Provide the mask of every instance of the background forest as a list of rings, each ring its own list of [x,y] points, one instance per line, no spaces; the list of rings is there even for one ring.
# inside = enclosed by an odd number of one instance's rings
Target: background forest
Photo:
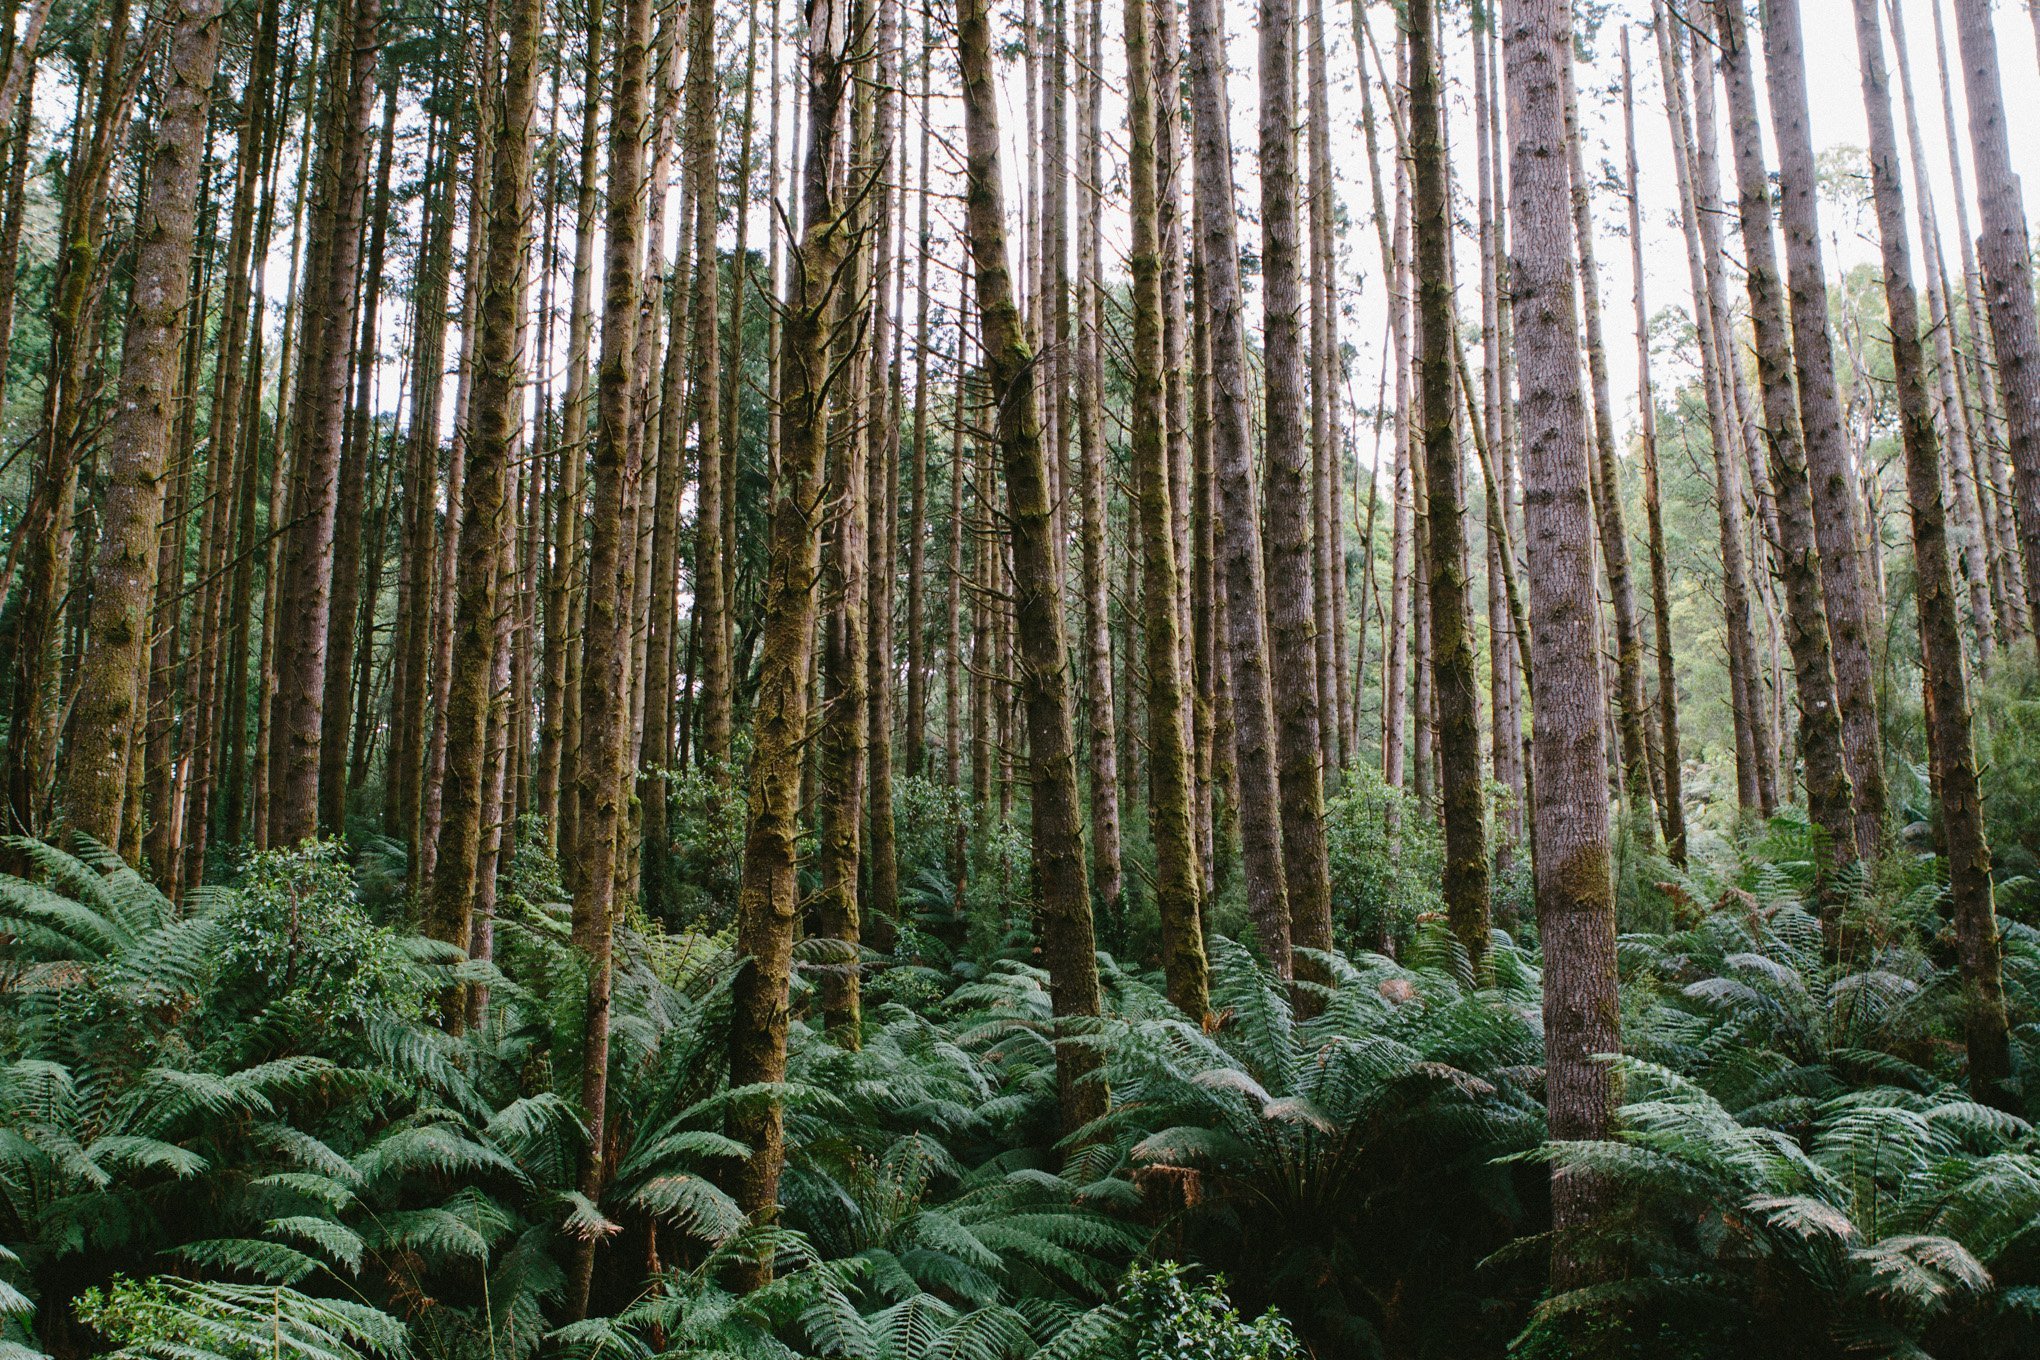
[[[0,0],[0,1360],[109,1354],[170,1360],[1293,1357],[2014,1357],[2040,1340],[2040,326],[2021,175],[2040,165],[2036,69],[2016,0],[1633,0],[1595,4],[1161,0]]]

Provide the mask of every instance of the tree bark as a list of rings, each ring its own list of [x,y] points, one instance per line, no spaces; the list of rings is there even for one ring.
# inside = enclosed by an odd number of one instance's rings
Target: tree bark
[[[1513,139],[1510,163],[1511,278],[1515,315],[1531,613],[1534,782],[1532,825],[1538,916],[1546,962],[1544,1005],[1549,1135],[1559,1141],[1604,1139],[1611,1128],[1616,1093],[1603,1056],[1620,1049],[1603,694],[1596,647],[1589,460],[1581,400],[1563,104],[1571,37],[1565,0],[1506,0],[1503,13],[1504,54]],[[1553,1174],[1553,1287],[1563,1291],[1592,1277],[1578,1238],[1593,1223],[1602,1197],[1591,1176],[1559,1170]]]
[[[1195,180],[1203,245],[1203,289],[1209,300],[1213,417],[1211,435],[1217,487],[1218,538],[1225,589],[1224,630],[1239,796],[1237,804],[1251,915],[1262,950],[1280,977],[1291,976],[1291,913],[1278,780],[1264,605],[1266,587],[1249,423],[1245,337],[1227,105],[1224,28],[1217,0],[1191,0],[1189,7],[1190,69]],[[1314,732],[1308,742],[1313,766],[1317,756]]]
[[[1032,866],[1056,1027],[1059,1105],[1064,1136],[1073,1135],[1105,1112],[1107,1101],[1099,1054],[1080,1040],[1078,1025],[1099,1013],[1100,993],[1077,788],[1072,721],[1048,474],[1036,411],[1037,393],[1033,358],[1023,335],[1008,273],[997,103],[985,0],[960,0],[957,16],[967,151],[967,226],[985,354],[1007,484],[1007,511],[1011,529],[1021,692],[1027,712],[1030,773]]]
[[[1418,364],[1426,480],[1433,679],[1438,705],[1445,848],[1444,898],[1451,929],[1466,950],[1476,977],[1485,976],[1490,945],[1488,849],[1472,624],[1467,609],[1464,466],[1454,418],[1457,338],[1452,302],[1449,250],[1451,226],[1441,91],[1442,53],[1435,49],[1436,14],[1431,0],[1411,0],[1407,13],[1415,262],[1422,341]]]
[[[136,256],[110,453],[101,543],[95,558],[90,612],[69,750],[66,807],[74,827],[121,852],[121,819],[148,639],[148,608],[156,583],[156,545],[181,340],[186,324],[207,118],[220,44],[221,0],[180,0],[174,9],[164,90],[157,115],[146,202],[135,230]],[[158,876],[174,872],[159,863]]]
[[[1155,102],[1157,91],[1148,0],[1126,0],[1123,13],[1130,137],[1133,402],[1130,413],[1131,456],[1143,576],[1142,618],[1145,653],[1151,798],[1149,820],[1156,856],[1155,895],[1161,925],[1164,974],[1169,998],[1190,1020],[1202,1022],[1209,1008],[1208,971],[1201,926],[1201,872],[1191,818],[1190,762],[1183,716],[1181,649],[1175,604],[1176,563],[1166,448],[1166,424]]]
[[[1942,478],[1919,332],[1919,319],[1910,261],[1897,139],[1894,131],[1875,0],[1856,0],[1854,7],[1864,103],[1870,130],[1870,156],[1911,510],[1930,739],[1933,744],[1963,996],[1964,1023],[1971,1088],[1979,1099],[2012,1109],[2010,1046],[1988,841],[1983,816],[1953,578],[1942,501]]]

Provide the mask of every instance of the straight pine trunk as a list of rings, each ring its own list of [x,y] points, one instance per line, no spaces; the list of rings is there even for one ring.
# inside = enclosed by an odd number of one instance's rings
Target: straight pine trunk
[[[1007,516],[1011,527],[1021,692],[1027,715],[1031,792],[1031,858],[1056,1027],[1058,1098],[1064,1135],[1073,1135],[1106,1112],[1107,1100],[1099,1053],[1081,1040],[1078,1025],[1100,1012],[1100,992],[1077,787],[1072,719],[1048,472],[1036,410],[1035,365],[1021,328],[1008,269],[997,105],[986,0],[959,0],[957,19],[967,150],[967,229],[990,387],[1007,483]]]
[[[2011,1109],[2011,1060],[1998,928],[1994,913],[1991,857],[1985,828],[1943,504],[1939,452],[1928,391],[1909,252],[1898,148],[1892,118],[1875,0],[1857,0],[1854,6],[1864,102],[1870,130],[1870,157],[1911,508],[1930,739],[1935,753],[1962,993],[1970,1083],[1976,1098]]]

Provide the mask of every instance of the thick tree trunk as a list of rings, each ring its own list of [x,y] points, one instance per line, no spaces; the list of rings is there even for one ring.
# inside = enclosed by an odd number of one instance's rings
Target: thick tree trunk
[[[1571,37],[1564,0],[1508,0],[1503,10],[1504,52],[1513,141],[1510,163],[1511,281],[1515,307],[1533,655],[1534,783],[1532,818],[1538,918],[1545,952],[1544,1015],[1550,1135],[1558,1141],[1595,1140],[1609,1135],[1615,1099],[1610,1070],[1601,1057],[1620,1048],[1603,695],[1596,643],[1589,459],[1581,400],[1563,104]],[[1590,1177],[1566,1170],[1553,1175],[1553,1288],[1572,1288],[1592,1277],[1577,1240],[1599,1211],[1600,1193]]]
[[[156,583],[156,545],[181,340],[185,329],[207,118],[220,44],[221,0],[181,0],[174,10],[164,89],[156,118],[147,194],[135,232],[136,258],[109,459],[101,543],[95,556],[85,654],[80,662],[65,804],[73,826],[120,852],[121,824],[148,638],[148,608]],[[174,871],[159,863],[159,877]]]

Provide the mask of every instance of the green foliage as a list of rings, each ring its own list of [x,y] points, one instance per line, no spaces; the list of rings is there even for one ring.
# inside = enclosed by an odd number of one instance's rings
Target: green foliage
[[[79,1317],[113,1347],[110,1354],[123,1360],[161,1357],[165,1360],[272,1360],[289,1355],[328,1360],[366,1360],[375,1356],[396,1360],[407,1353],[407,1331],[400,1322],[377,1309],[342,1300],[316,1299],[280,1286],[256,1288],[162,1277],[138,1281],[117,1277],[107,1288],[89,1290],[78,1303]]]
[[[1443,835],[1436,821],[1424,815],[1414,797],[1386,783],[1372,767],[1357,767],[1345,773],[1339,794],[1327,802],[1325,829],[1338,935],[1357,947],[1397,949],[1408,943],[1421,916],[1443,910],[1440,885],[1443,869]]]
[[[1460,1356],[1618,1354],[1681,1356],[2004,1355],[2040,1347],[2040,1146],[2027,1122],[1968,1099],[1938,862],[1903,850],[1842,886],[1856,954],[1840,967],[1809,910],[1819,837],[1799,814],[1700,840],[1685,871],[1638,850],[1624,869],[1623,974],[1622,1118],[1604,1143],[1545,1145],[1540,964],[1531,933],[1500,930],[1486,987],[1436,915],[1436,828],[1398,795],[1356,773],[1332,813],[1341,937],[1396,950],[1312,956],[1311,982],[1284,983],[1236,941],[1213,935],[1210,1028],[1172,1009],[1134,928],[1124,958],[1100,956],[1107,1012],[1076,1035],[1103,1055],[1109,1112],[1071,1139],[1059,1128],[1052,997],[1035,955],[1024,837],[928,783],[901,781],[907,915],[889,953],[866,953],[865,1029],[851,1048],[814,1020],[814,970],[840,965],[818,946],[797,951],[786,1080],[768,1088],[727,1084],[732,938],[709,903],[677,929],[628,903],[617,928],[610,1067],[611,1176],[598,1198],[579,1193],[584,979],[556,866],[529,825],[498,883],[495,961],[483,964],[379,922],[402,858],[373,843],[248,857],[230,882],[171,903],[104,851],[13,843],[32,876],[0,879],[0,1357],[92,1349],[197,1360],[274,1354],[473,1360],[667,1355],[879,1360],[1141,1360],[1145,1357]],[[1603,1284],[1547,1297],[1548,1175],[1552,1163],[1595,1179],[1606,1209],[1572,1249],[1607,1266]],[[784,1109],[788,1159],[776,1222],[749,1223],[726,1182],[751,1149],[729,1136],[731,1112],[771,1099]],[[2014,921],[2005,928],[2006,981],[2021,1072],[2040,1060],[2040,933]],[[591,1237],[602,1252],[589,1318],[565,1321],[567,1265]],[[439,1026],[441,995],[486,985],[483,1022],[456,1035]],[[732,1293],[734,1263],[772,1257],[769,1288]],[[958,828],[972,837],[962,900],[948,874]]]
[[[1133,1352],[1139,1360],[1190,1360],[1298,1360],[1306,1354],[1279,1313],[1265,1313],[1250,1323],[1243,1320],[1224,1292],[1223,1276],[1205,1283],[1192,1283],[1179,1265],[1168,1263],[1149,1268],[1136,1268],[1127,1278],[1121,1304],[1140,1337]]]
[[[293,1021],[316,1027],[360,1023],[372,1014],[421,1004],[416,977],[397,934],[373,922],[357,903],[355,880],[338,842],[318,842],[296,851],[266,851],[252,857],[242,869],[239,891],[224,895],[218,917],[220,937],[215,984],[220,996],[258,998],[272,1009],[293,1012]]]

